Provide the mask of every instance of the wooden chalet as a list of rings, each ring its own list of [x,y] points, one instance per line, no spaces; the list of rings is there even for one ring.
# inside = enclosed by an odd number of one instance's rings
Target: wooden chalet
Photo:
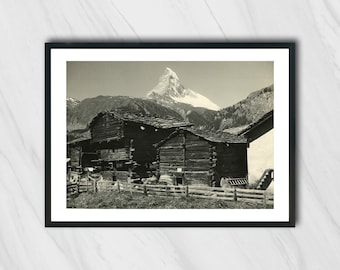
[[[249,175],[249,179],[252,185],[253,185],[258,189],[262,189],[264,190],[268,188],[274,179],[274,139],[273,110],[272,110],[240,132],[238,134],[246,137],[249,145],[248,152],[249,162],[248,160]]]
[[[99,113],[92,121],[89,126],[91,134],[90,144],[92,149],[96,149],[98,159],[93,161],[101,165],[101,170],[113,170],[116,178],[123,181],[135,174],[139,177],[147,177],[155,171],[156,150],[153,145],[176,130],[178,127],[191,126],[189,124],[170,117],[165,119],[154,116],[125,113],[114,111]]]
[[[243,186],[247,184],[247,142],[244,137],[226,133],[220,133],[192,128],[182,128],[175,131],[156,145],[157,149],[157,171],[159,176],[166,175],[172,175],[175,180],[175,184],[194,185],[220,186],[222,178],[226,178],[232,180],[231,185]]]

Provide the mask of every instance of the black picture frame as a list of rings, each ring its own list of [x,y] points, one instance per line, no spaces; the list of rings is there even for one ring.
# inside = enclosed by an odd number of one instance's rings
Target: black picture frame
[[[295,87],[295,42],[281,42],[178,42],[174,43],[168,42],[136,43],[119,43],[83,42],[79,43],[61,42],[57,42],[45,43],[45,226],[48,227],[295,227],[295,123],[295,98],[296,94]],[[53,220],[52,215],[52,199],[53,193],[52,186],[51,153],[52,155],[51,147],[54,143],[51,139],[52,132],[51,127],[52,122],[51,115],[51,108],[57,106],[51,98],[51,91],[52,73],[55,71],[51,68],[52,54],[52,50],[62,50],[64,49],[80,50],[89,49],[157,49],[188,49],[192,50],[199,49],[270,49],[283,49],[288,50],[289,73],[289,115],[289,190],[288,188],[289,203],[288,210],[289,212],[287,220],[281,221],[208,221],[128,221],[121,220],[117,221],[85,221]]]

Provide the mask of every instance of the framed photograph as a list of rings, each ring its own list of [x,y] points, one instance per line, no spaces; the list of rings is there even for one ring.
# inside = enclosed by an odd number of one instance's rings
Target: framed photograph
[[[243,43],[45,43],[46,62],[45,139],[46,170],[45,197],[45,226],[50,227],[259,227],[295,227],[295,44],[289,42]]]

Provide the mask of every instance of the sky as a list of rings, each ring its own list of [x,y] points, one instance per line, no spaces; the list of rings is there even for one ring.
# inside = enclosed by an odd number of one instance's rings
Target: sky
[[[99,95],[112,96],[116,96],[145,97],[148,91],[152,90],[157,84],[161,75],[167,67],[171,68],[177,75],[184,86],[207,97],[213,102],[222,108],[232,105],[245,98],[252,92],[273,84],[274,80],[274,66],[273,62],[240,62],[166,62],[162,61],[154,62],[67,62],[67,96],[82,100],[86,98],[95,97]]]

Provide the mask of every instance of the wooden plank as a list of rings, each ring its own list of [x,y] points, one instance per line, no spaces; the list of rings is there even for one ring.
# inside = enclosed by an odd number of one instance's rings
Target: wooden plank
[[[186,145],[186,147],[187,151],[196,152],[205,152],[210,153],[209,146],[207,145]]]
[[[227,192],[229,193],[222,193],[216,192],[205,190],[198,190],[190,189],[189,187],[189,192],[190,196],[192,194],[200,194],[212,196],[223,197],[233,197],[233,193]]]
[[[165,152],[164,150],[160,151],[160,157],[167,156],[178,156],[180,151],[182,151],[183,148],[179,148],[177,149],[167,149]]]
[[[160,168],[169,169],[171,169],[182,168],[182,164],[178,162],[174,163],[166,162],[163,163],[163,162],[159,164]]]
[[[209,164],[203,163],[195,163],[189,162],[191,163],[187,163],[186,170],[195,171],[200,170],[198,171],[204,170],[208,172],[209,172],[209,171],[211,167]]]
[[[200,170],[188,170],[184,171],[185,175],[192,176],[199,176],[200,174],[207,176],[209,175],[209,171],[205,170],[204,171]]]
[[[231,194],[233,193],[233,189],[222,189],[217,187],[201,186],[190,186],[190,189],[193,190],[199,190],[218,193],[225,194],[223,193],[228,194],[230,193]]]
[[[247,198],[262,199],[263,201],[263,195],[253,194],[243,194],[237,193],[237,197],[240,198]]]
[[[188,141],[187,139],[185,146],[187,147],[185,148],[198,147],[196,146],[201,147],[207,147],[209,149],[210,146],[208,142],[204,141]]]
[[[194,158],[190,157],[190,159],[188,156],[187,161],[187,162],[198,163],[203,163],[210,164],[210,160],[209,157],[205,158]]]
[[[209,161],[210,157],[210,154],[203,152],[192,152],[186,151],[186,158],[189,159],[208,159]]]
[[[160,158],[160,162],[163,163],[168,162],[166,163],[173,162],[183,162],[184,158],[183,160],[183,157],[177,156],[161,156]]]
[[[209,199],[216,199],[220,200],[233,201],[233,197],[214,197],[203,195],[191,194],[188,196],[196,198]]]
[[[250,189],[237,189],[237,192],[241,194],[258,194],[263,196],[264,191],[260,190]]]

